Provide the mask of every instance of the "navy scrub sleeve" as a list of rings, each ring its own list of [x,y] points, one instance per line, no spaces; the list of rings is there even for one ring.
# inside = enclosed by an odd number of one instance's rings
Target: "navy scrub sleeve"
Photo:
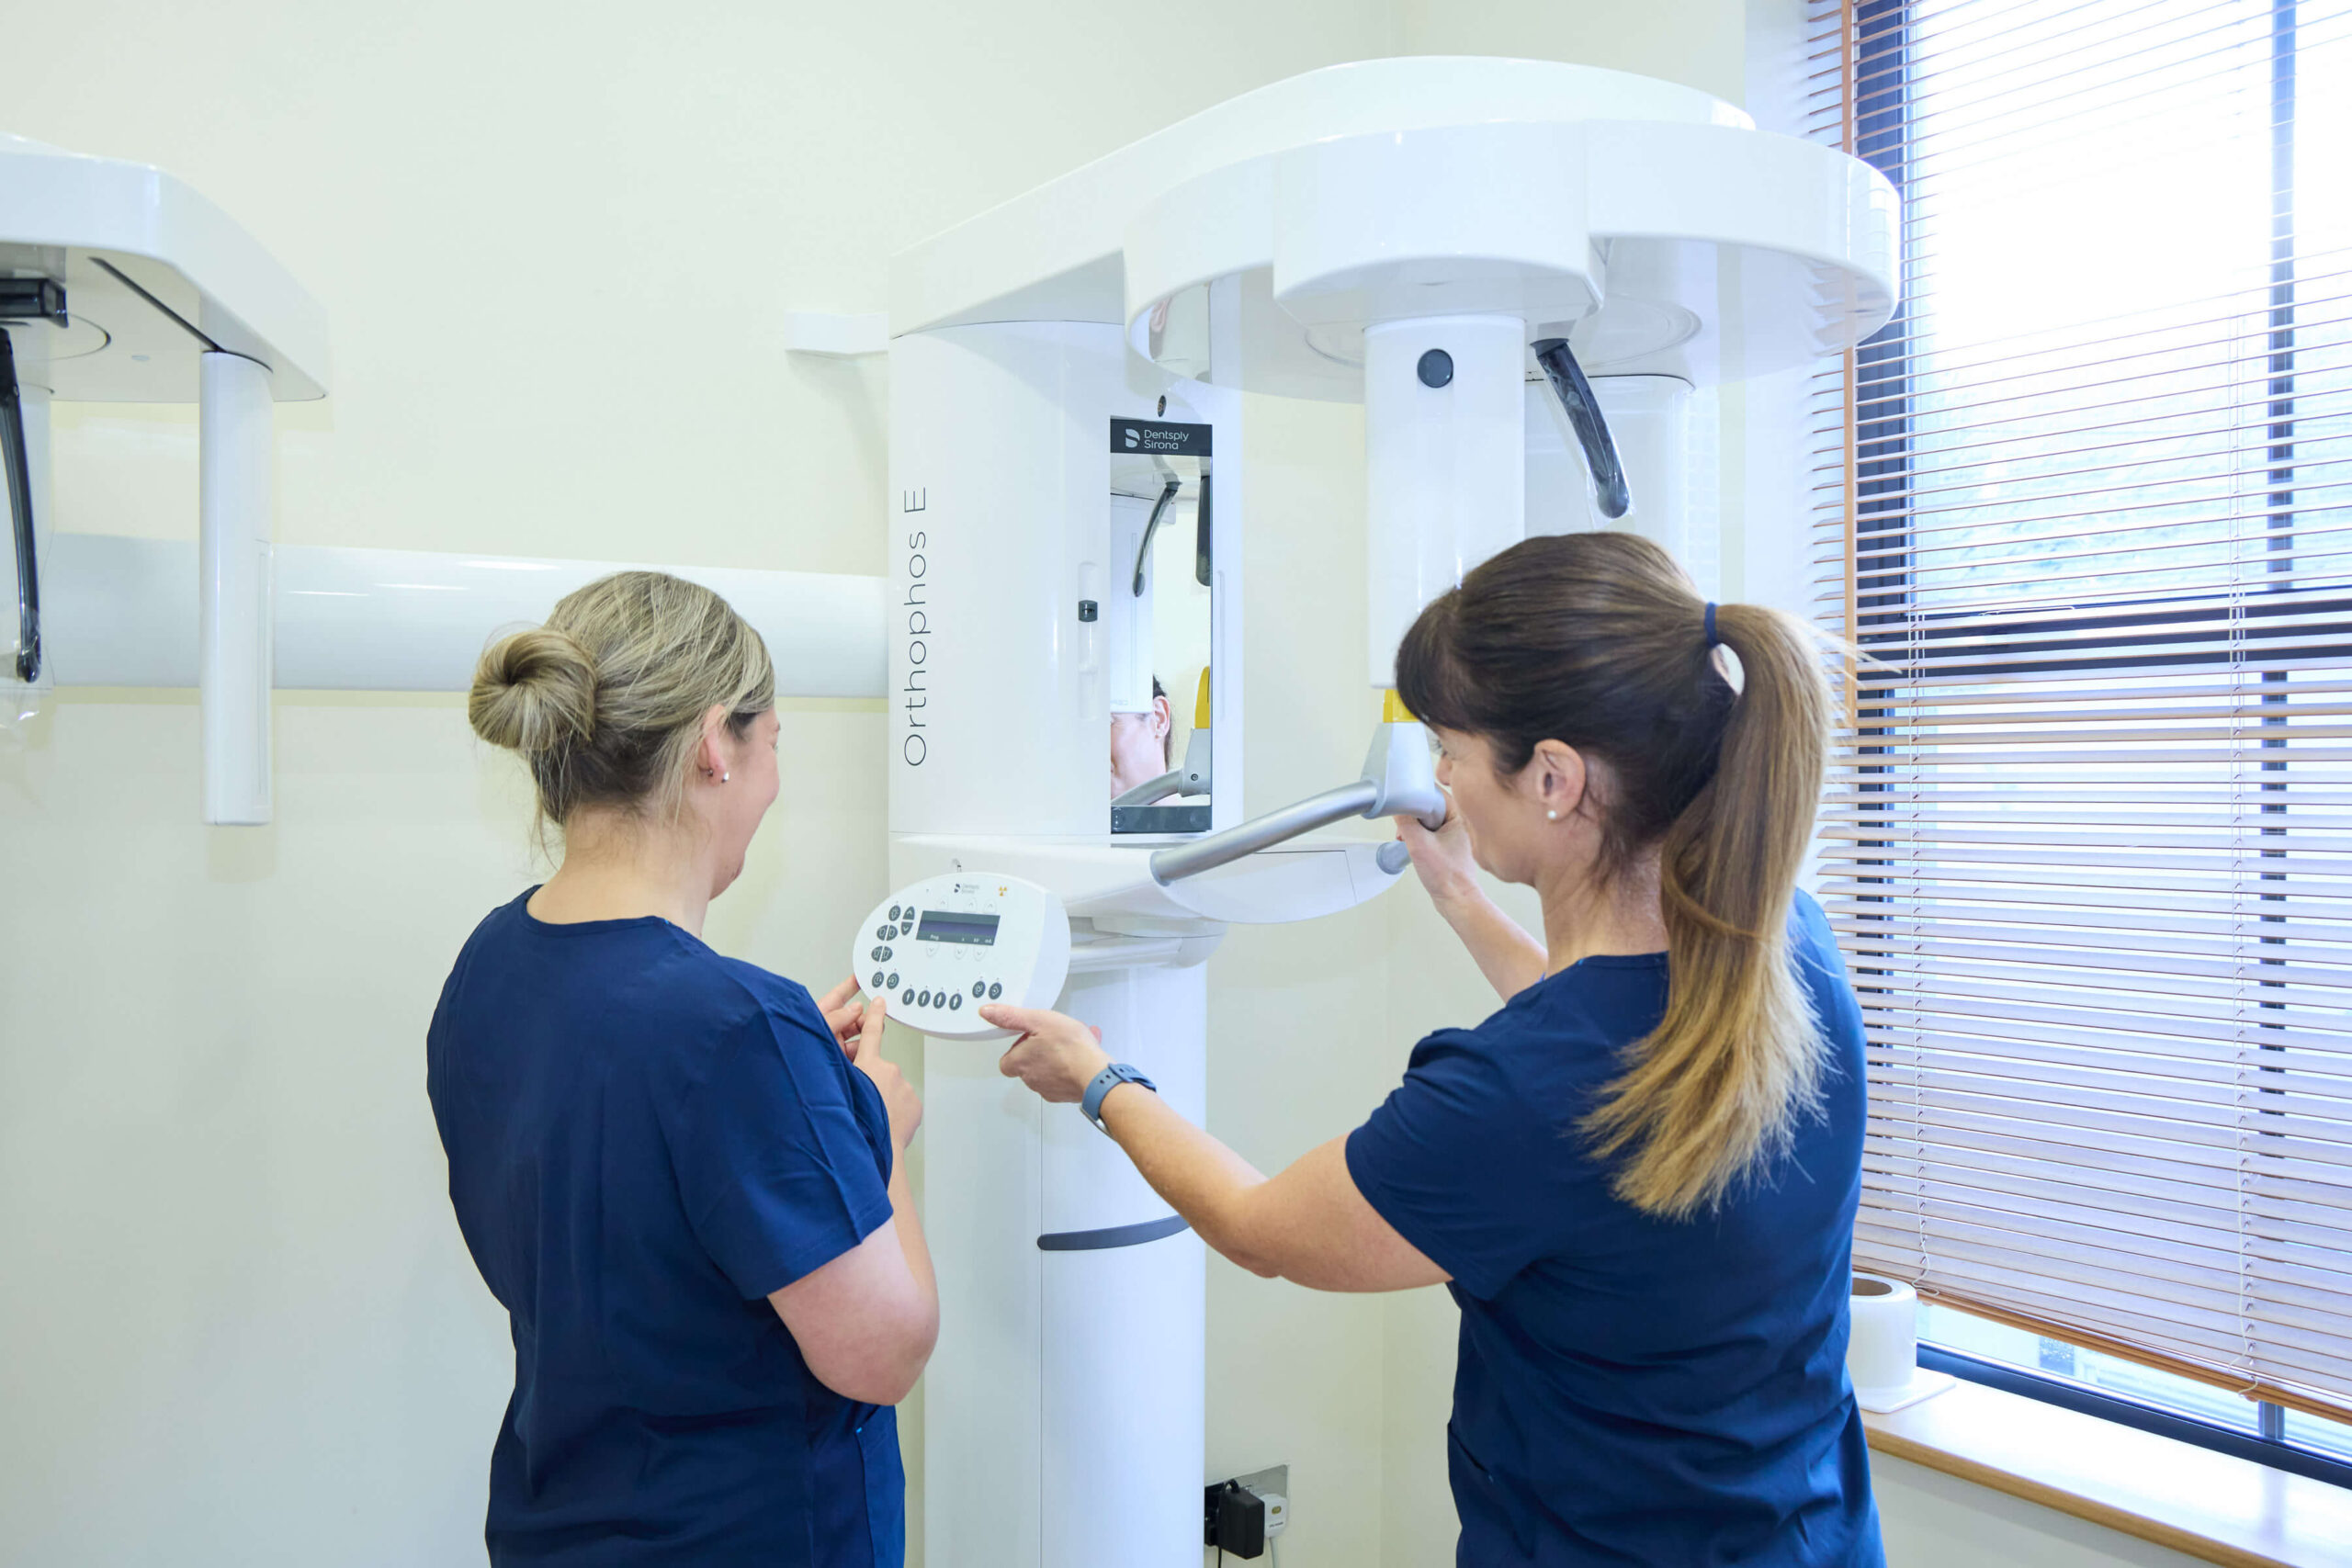
[[[1819,906],[1801,894],[1790,922],[1791,953],[1822,1024],[1830,1059],[1820,1114],[1802,1121],[1790,1152],[1710,1213],[1674,1223],[1642,1214],[1609,1191],[1613,1165],[1592,1157],[1577,1129],[1633,1045],[1658,1025],[1668,995],[1666,954],[1591,957],[1521,992],[1476,1030],[1441,1031],[1416,1047],[1405,1081],[1345,1145],[1350,1172],[1369,1203],[1449,1275],[1462,1318],[1449,1450],[1451,1480],[1461,1519],[1460,1566],[1646,1564],[1883,1568],[1862,1427],[1845,1369],[1851,1233],[1859,1194],[1866,1096],[1860,1015]]]
[[[450,1198],[469,1252],[512,1323],[515,1387],[492,1449],[486,1540],[493,1564],[761,1564],[764,1568],[902,1568],[904,1483],[892,1410],[848,1402],[818,1382],[766,1296],[847,1252],[888,1220],[892,1149],[880,1095],[847,1061],[803,987],[726,957],[659,918],[551,925],[528,915],[526,895],[485,919],[461,952],[428,1031],[428,1092],[448,1160]]]

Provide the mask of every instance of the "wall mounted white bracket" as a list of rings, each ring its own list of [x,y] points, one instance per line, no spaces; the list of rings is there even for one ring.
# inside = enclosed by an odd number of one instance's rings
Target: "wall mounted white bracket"
[[[250,234],[174,175],[141,164],[74,154],[20,138],[0,135],[0,276],[49,279],[65,290],[62,318],[9,321],[29,402],[40,403],[40,470],[47,470],[46,411],[51,400],[198,403],[199,413],[198,669],[205,754],[205,821],[250,826],[269,820],[274,402],[325,397],[329,360],[324,310]],[[35,507],[46,510],[46,485],[36,483]]]
[[[785,344],[787,351],[837,357],[850,357],[888,353],[888,318],[887,313],[844,314],[791,310],[785,317]]]

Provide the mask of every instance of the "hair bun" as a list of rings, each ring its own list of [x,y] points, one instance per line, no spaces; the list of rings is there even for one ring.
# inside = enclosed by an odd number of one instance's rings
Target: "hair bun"
[[[509,635],[492,645],[480,660],[469,701],[469,718],[477,735],[492,744],[528,755],[547,752],[594,734],[597,672],[589,654],[571,635],[540,626]]]

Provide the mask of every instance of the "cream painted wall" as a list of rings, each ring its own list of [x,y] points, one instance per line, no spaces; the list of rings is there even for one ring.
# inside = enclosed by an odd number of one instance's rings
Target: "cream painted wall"
[[[1250,525],[1246,536],[1247,708],[1251,739],[1247,809],[1267,810],[1354,777],[1376,709],[1361,676],[1365,613],[1361,408],[1251,397],[1245,405]],[[1351,1568],[1379,1560],[1383,1483],[1382,1299],[1309,1292],[1211,1258],[1207,1474],[1216,1478],[1289,1463],[1295,1523],[1282,1545],[1286,1567]],[[1210,1128],[1261,1169],[1272,1171],[1356,1125],[1386,1089],[1378,1049],[1386,1033],[1381,980],[1387,960],[1385,911],[1388,898],[1334,918],[1293,926],[1232,929],[1210,966]]]
[[[1637,5],[1596,3],[1590,0],[1396,0],[1397,53],[1472,54],[1559,60],[1622,70],[1687,84],[1737,104],[1743,89],[1745,22],[1738,0],[1645,0]]]

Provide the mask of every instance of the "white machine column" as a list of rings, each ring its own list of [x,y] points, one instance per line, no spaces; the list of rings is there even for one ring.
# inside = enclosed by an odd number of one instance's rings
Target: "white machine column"
[[[1048,1107],[1043,1124],[1041,1288],[1042,1365],[1042,1568],[1193,1568],[1199,1561],[1205,1373],[1205,1250],[1146,1183],[1118,1146],[1067,1107]],[[1059,1007],[1097,1028],[1157,1086],[1162,1098],[1195,1125],[1205,1123],[1206,967],[1130,968],[1072,976]]]
[[[1369,588],[1368,675],[1375,689],[1393,686],[1395,652],[1404,633],[1427,603],[1458,583],[1464,572],[1522,538],[1525,514],[1524,412],[1527,331],[1520,317],[1497,314],[1403,319],[1366,327],[1364,384]]]
[[[204,754],[204,820],[215,825],[262,825],[271,818],[273,409],[269,368],[254,360],[222,351],[202,355],[199,405],[199,688]]]
[[[927,1040],[924,1207],[943,1306],[941,1337],[925,1379],[925,1534],[927,1568],[1196,1568],[1204,1421],[1205,1250],[1136,1172],[1123,1153],[1069,1106],[1048,1105],[996,1069],[1004,1043]],[[1102,1031],[1180,1112],[1198,1124],[1205,1116],[1205,965],[1131,967],[1073,975],[1057,1006]]]
[[[1216,528],[1230,529],[1232,394],[1171,380],[1128,353],[1117,327],[1077,321],[985,323],[901,335],[891,346],[890,814],[895,882],[1018,857],[1046,881],[1148,884],[1146,847],[1112,840],[1105,774],[1113,670],[1123,661],[1148,692],[1148,666],[1112,656],[1121,620],[1100,611],[1131,589],[1141,510],[1111,495],[1113,421],[1161,419],[1216,425]],[[1193,1568],[1199,1562],[1204,1433],[1204,1250],[1115,1146],[1068,1105],[1048,1106],[996,1069],[1005,1044],[933,1036],[925,1043],[924,1214],[942,1299],[941,1336],[924,1380],[924,1534],[927,1568]],[[1163,942],[1145,965],[1079,967],[1055,1005],[1089,1023],[1195,1122],[1205,1117],[1205,968],[1171,965]],[[1211,666],[1222,694],[1241,673],[1232,634],[1239,550],[1216,549]],[[1238,816],[1239,794],[1219,778],[1216,808]],[[1214,922],[1186,919],[1182,935],[1213,938]],[[1126,513],[1125,547],[1113,547],[1114,513]]]

